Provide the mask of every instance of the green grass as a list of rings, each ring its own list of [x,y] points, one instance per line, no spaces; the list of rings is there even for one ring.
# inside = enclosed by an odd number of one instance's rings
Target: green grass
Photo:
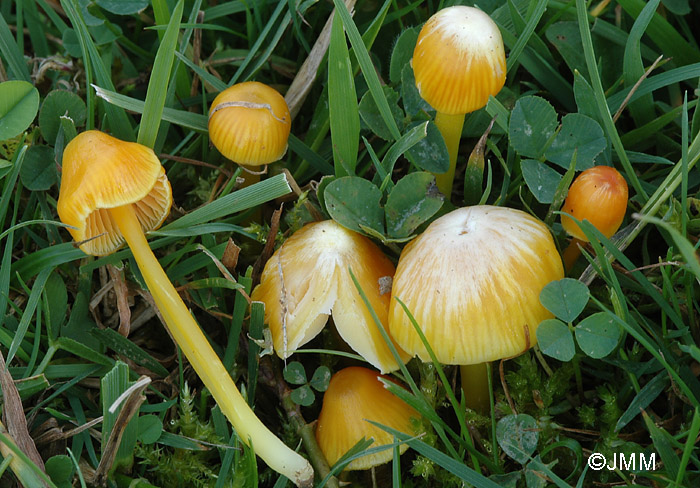
[[[56,212],[64,147],[76,133],[94,128],[156,149],[173,188],[174,208],[163,226],[148,236],[153,250],[254,411],[275,434],[314,462],[317,486],[445,487],[697,486],[700,482],[700,456],[696,444],[700,426],[700,262],[698,256],[700,229],[700,147],[698,2],[618,0],[592,15],[599,2],[542,0],[405,2],[359,0],[349,12],[343,1],[287,0],[240,1],[174,0],[133,1],[15,0],[0,3],[0,82],[17,79],[34,84],[42,104],[37,111],[0,93],[0,129],[14,135],[0,143],[0,347],[46,472],[21,450],[22,430],[1,431],[0,486],[50,479],[53,487],[90,486],[98,466],[110,487],[291,487],[242,443],[162,326],[128,248],[105,257],[89,257],[76,248]],[[325,465],[309,432],[321,408],[321,393],[308,407],[293,403],[282,371],[286,364],[269,352],[261,305],[247,300],[270,253],[297,229],[318,217],[335,219],[370,236],[395,263],[407,241],[435,218],[462,204],[466,159],[494,116],[496,120],[486,142],[487,182],[481,190],[483,202],[525,210],[546,222],[560,250],[569,244],[558,215],[569,182],[582,168],[596,164],[615,165],[626,178],[631,193],[627,214],[618,234],[608,239],[585,221],[581,226],[592,241],[568,276],[585,285],[587,293],[568,298],[582,306],[575,317],[563,317],[555,339],[572,342],[574,357],[563,359],[544,347],[492,366],[492,402],[488,415],[464,409],[456,366],[412,360],[393,375],[405,388],[388,382],[386,387],[421,413],[421,436],[393,432],[396,441],[383,447],[361,442],[335,466]],[[412,32],[439,9],[456,3],[480,5],[500,27],[508,55],[506,86],[485,108],[467,116],[460,147],[455,192],[437,213],[417,210],[428,201],[429,190],[401,178],[443,165],[444,143],[430,123],[435,114],[420,101],[410,66]],[[209,143],[207,109],[218,92],[231,84],[256,79],[285,93],[336,7],[328,41],[330,46],[292,125],[288,152],[258,184],[239,189],[240,170]],[[364,364],[329,327],[292,358],[307,372]],[[592,469],[586,465],[591,453],[656,456],[655,470]],[[142,375],[150,377],[143,402],[125,426],[108,407]],[[393,451],[393,460],[372,472],[340,472],[355,457],[384,450]],[[57,89],[76,93],[85,106],[55,110],[42,102]],[[128,336],[119,335],[119,297],[131,312]],[[599,317],[610,319],[612,334],[590,339]],[[415,227],[396,227],[396,211],[415,219]],[[399,187],[418,193],[400,201],[392,190]],[[14,392],[3,391],[2,411],[10,409]],[[121,433],[120,449],[110,452],[108,439]],[[531,139],[521,137],[525,123],[535,132]],[[64,436],[58,441],[46,436],[58,427]],[[284,202],[278,227],[271,215]],[[235,244],[240,250],[237,261],[230,260]],[[17,413],[3,424],[17,426]],[[16,121],[34,117],[28,128]]]

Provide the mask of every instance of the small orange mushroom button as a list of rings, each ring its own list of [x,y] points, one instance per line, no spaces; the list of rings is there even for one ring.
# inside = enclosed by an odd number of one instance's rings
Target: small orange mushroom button
[[[580,221],[587,220],[604,235],[609,238],[619,229],[625,215],[628,201],[628,186],[621,174],[614,168],[606,166],[596,166],[582,172],[574,181],[571,186],[561,211],[572,216]],[[567,233],[584,242],[589,241],[576,222],[566,215],[562,215],[562,226]]]

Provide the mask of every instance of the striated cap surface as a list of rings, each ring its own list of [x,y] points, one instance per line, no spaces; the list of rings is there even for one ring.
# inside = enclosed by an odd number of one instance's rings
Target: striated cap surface
[[[291,117],[285,100],[276,90],[262,83],[256,82],[244,82],[232,86],[221,92],[212,103],[209,116],[209,135],[212,142],[222,155],[239,164],[251,166],[261,166],[281,159],[286,152],[288,139],[291,127]]]
[[[378,378],[390,379],[368,369],[360,367],[348,367],[334,374],[324,395],[322,409],[319,416],[316,431],[317,441],[329,464],[333,465],[351,448],[363,438],[374,438],[373,447],[393,442],[393,436],[366,420],[370,420],[411,435],[415,434],[412,420],[420,417],[414,409],[387,390]],[[346,470],[360,470],[383,464],[391,460],[393,456],[392,450],[388,449],[377,453],[363,456],[353,461],[347,466]],[[401,454],[409,447],[405,443],[400,446]]]
[[[433,221],[424,232],[408,244],[402,252],[394,279],[392,297],[403,301],[418,323],[440,362],[448,364],[475,364],[513,356],[523,352],[536,343],[535,331],[540,322],[553,316],[539,302],[539,293],[548,282],[564,278],[562,262],[548,229],[542,222],[522,211],[495,206],[474,206],[457,209]],[[427,351],[398,301],[392,298],[389,313],[390,332],[398,344],[411,355],[417,355],[424,361],[430,361]]]
[[[172,202],[171,188],[161,164],[154,152],[149,148],[140,144],[122,141],[97,130],[90,130],[77,135],[66,147],[63,154],[61,185],[57,207],[61,221],[77,228],[68,230],[84,252],[93,255],[106,255],[116,250],[124,243],[124,239],[108,210],[115,207],[132,204],[144,232],[158,228],[168,215]]]
[[[382,372],[394,371],[398,366],[350,277],[349,268],[353,272],[381,322],[386,327],[390,293],[382,293],[380,279],[393,276],[394,266],[378,247],[367,238],[343,227],[332,220],[308,224],[293,234],[274,254],[266,264],[259,284],[253,292],[251,298],[265,303],[266,320],[270,327],[275,350],[281,358],[287,358],[297,349],[311,340],[322,330],[331,314],[338,332],[346,343]],[[407,357],[399,348],[400,355]]]
[[[412,62],[417,88],[424,99],[439,112],[447,114],[465,114],[479,109],[485,106],[490,95],[496,95],[505,84],[506,66],[505,53],[502,38],[498,27],[488,15],[477,8],[464,6],[453,6],[441,10],[432,16],[421,29],[413,55]]]

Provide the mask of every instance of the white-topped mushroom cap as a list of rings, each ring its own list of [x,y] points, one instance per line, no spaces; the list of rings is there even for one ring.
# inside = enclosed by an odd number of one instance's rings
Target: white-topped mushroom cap
[[[522,211],[496,206],[474,206],[454,210],[431,223],[425,232],[408,244],[401,255],[394,278],[392,296],[404,302],[417,321],[440,362],[448,364],[475,364],[513,356],[525,351],[536,342],[535,330],[541,321],[552,316],[540,303],[539,295],[545,284],[564,277],[561,260],[549,231],[544,223]],[[392,299],[389,314],[389,328],[396,342],[411,355],[418,355],[424,362],[431,359],[403,309],[396,299]]]

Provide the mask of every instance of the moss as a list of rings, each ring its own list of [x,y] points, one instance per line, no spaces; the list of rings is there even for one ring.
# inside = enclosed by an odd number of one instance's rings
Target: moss
[[[148,472],[148,478],[154,481],[157,485],[172,488],[213,488],[217,480],[218,468],[211,468],[220,465],[220,460],[216,449],[197,451],[167,447],[155,444],[149,445],[143,445],[139,444],[135,453],[140,465],[146,468]],[[186,383],[181,392],[178,416],[170,421],[168,429],[171,433],[214,444],[225,444],[223,440],[217,436],[211,423],[200,418],[195,408],[194,399]],[[230,482],[226,486],[232,486]]]

